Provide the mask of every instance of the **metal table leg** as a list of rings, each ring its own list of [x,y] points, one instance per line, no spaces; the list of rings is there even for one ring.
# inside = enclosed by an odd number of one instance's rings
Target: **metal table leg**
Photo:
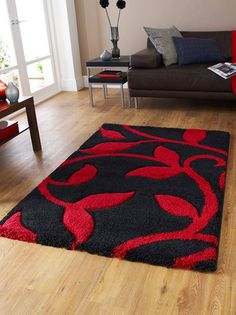
[[[129,90],[129,86],[128,89],[128,101],[129,109],[131,106],[131,99]]]
[[[104,98],[105,100],[108,96],[108,93],[107,84],[103,84],[103,90]],[[106,68],[103,68],[103,71],[106,71]]]
[[[121,98],[122,108],[124,108],[124,93],[123,84],[121,84]]]
[[[90,104],[92,108],[94,106],[93,97],[92,85],[93,84],[89,83],[89,90]]]
[[[108,91],[107,84],[103,84],[103,91],[104,99],[106,99],[108,95]]]
[[[90,75],[90,68],[88,67],[86,67],[88,80],[89,92],[90,104],[93,108],[94,105],[93,100],[93,96],[92,85],[89,81]]]
[[[137,108],[138,110],[138,97],[135,97],[134,100],[136,110]]]
[[[105,92],[107,98],[108,96],[108,88],[106,83],[105,85]]]

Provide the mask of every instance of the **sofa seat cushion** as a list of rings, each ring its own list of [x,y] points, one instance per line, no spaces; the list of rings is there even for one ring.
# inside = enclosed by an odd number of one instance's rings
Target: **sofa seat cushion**
[[[231,79],[226,80],[220,77],[206,68],[213,64],[194,64],[192,65],[186,65],[182,66],[176,65],[172,65],[168,67],[163,67],[155,69],[130,69],[128,75],[129,88],[131,89],[154,90],[190,91],[218,92],[232,92],[231,83]]]

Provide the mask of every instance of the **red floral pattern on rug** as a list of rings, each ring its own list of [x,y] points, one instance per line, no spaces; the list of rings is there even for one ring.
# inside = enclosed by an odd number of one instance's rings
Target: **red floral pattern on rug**
[[[105,124],[79,150],[74,153],[6,216],[0,223],[0,235],[8,238],[77,250],[84,250],[90,253],[177,268],[193,269],[203,271],[212,271],[216,269],[225,182],[229,135],[224,132],[193,129],[189,130]]]

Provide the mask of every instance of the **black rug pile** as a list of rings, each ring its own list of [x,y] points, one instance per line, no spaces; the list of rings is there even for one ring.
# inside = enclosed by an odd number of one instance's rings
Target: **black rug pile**
[[[171,267],[209,271],[216,270],[223,202],[229,134],[223,132],[192,129],[188,130],[105,124],[85,143],[10,212],[0,223],[0,235],[4,237],[51,246],[86,251],[90,253]]]

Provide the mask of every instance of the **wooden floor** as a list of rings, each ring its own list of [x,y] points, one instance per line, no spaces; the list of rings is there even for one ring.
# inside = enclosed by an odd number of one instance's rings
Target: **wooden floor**
[[[214,273],[203,273],[171,269],[139,263],[134,263],[101,257],[80,252],[75,252],[0,238],[0,315],[74,314],[131,315],[135,314],[146,315],[157,314],[164,315],[187,314],[206,315],[217,314],[236,315],[236,104],[223,102],[190,101],[161,99],[157,100],[145,99],[138,110],[131,108],[121,109],[118,91],[113,89],[113,98],[104,101],[100,90],[95,91],[95,108],[90,108],[87,89],[77,93],[63,93],[36,107],[43,148],[42,154],[32,152],[29,133],[26,132],[0,147],[0,218],[1,218],[74,151],[104,122],[171,127],[219,129],[230,132],[232,136],[230,146],[229,164],[225,198],[218,271]]]

